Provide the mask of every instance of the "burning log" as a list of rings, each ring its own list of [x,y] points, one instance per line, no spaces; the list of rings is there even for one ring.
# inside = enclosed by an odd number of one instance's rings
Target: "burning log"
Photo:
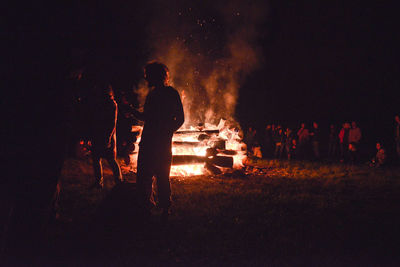
[[[209,135],[214,134],[218,134],[219,132],[218,128],[217,130],[184,130],[175,132],[174,134],[179,134],[177,135],[186,134],[205,134]]]
[[[221,154],[228,155],[232,156],[237,155],[238,152],[234,150],[230,150],[222,149],[224,150],[219,150],[217,151]]]
[[[233,166],[233,159],[232,157],[222,156],[216,156],[210,157],[191,155],[173,155],[172,161],[172,165],[181,165],[194,164],[205,163],[222,167],[228,168],[232,168]]]
[[[173,155],[172,160],[172,165],[179,165],[194,164],[203,163],[207,161],[207,157],[203,156],[191,155]]]
[[[201,145],[201,143],[199,142],[182,141],[181,141],[175,141],[171,144],[173,144],[173,146],[182,146],[193,147],[197,147]]]
[[[222,156],[215,156],[210,159],[209,160],[208,162],[218,166],[228,168],[232,168],[233,166],[233,159],[232,157]]]
[[[192,141],[173,141],[173,146],[177,146],[182,147],[180,146],[193,147],[198,147],[204,145],[205,145],[205,143]],[[225,140],[217,140],[215,141],[211,141],[207,143],[208,146],[219,149],[225,149]]]

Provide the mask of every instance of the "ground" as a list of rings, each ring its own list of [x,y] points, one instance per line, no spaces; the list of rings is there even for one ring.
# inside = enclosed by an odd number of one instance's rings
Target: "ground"
[[[65,163],[62,174],[62,186],[60,198],[60,216],[57,223],[50,225],[48,235],[47,262],[78,266],[96,265],[117,266],[149,265],[214,266],[228,265],[249,266],[342,266],[363,265],[395,266],[399,264],[400,216],[400,169],[394,167],[386,169],[372,169],[366,166],[346,166],[342,165],[300,162],[281,162],[265,160],[248,163],[255,168],[248,167],[246,171],[237,171],[227,174],[171,179],[173,198],[172,214],[166,227],[160,224],[157,212],[147,221],[142,219],[135,207],[135,175],[124,169],[124,176],[128,182],[114,187],[110,169],[105,170],[106,188],[102,190],[88,190],[89,185],[94,181],[89,160],[68,159]]]

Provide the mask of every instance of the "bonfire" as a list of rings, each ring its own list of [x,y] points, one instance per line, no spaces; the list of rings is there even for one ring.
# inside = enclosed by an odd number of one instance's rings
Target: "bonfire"
[[[221,119],[218,125],[214,125],[206,123],[204,125],[184,127],[178,130],[174,135],[172,141],[172,153],[173,155],[170,176],[190,176],[210,174],[219,174],[234,169],[241,169],[246,159],[246,146],[242,141],[239,129],[234,127],[229,127],[224,119]],[[133,131],[139,131],[139,136],[136,143],[136,148],[131,156],[132,168],[135,172],[139,148],[140,136],[142,127],[138,126],[134,126]]]

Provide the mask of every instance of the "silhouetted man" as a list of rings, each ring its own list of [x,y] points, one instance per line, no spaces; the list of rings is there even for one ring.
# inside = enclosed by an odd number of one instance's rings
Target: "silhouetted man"
[[[356,122],[353,121],[351,124],[351,127],[349,131],[349,143],[352,143],[356,145],[358,149],[358,145],[361,139],[362,135],[360,128],[358,127]]]
[[[293,142],[294,138],[293,131],[289,128],[287,128],[285,132],[285,139],[284,148],[287,154],[287,159],[290,160],[292,159],[293,153]]]
[[[145,211],[149,211],[154,203],[152,201],[152,179],[155,175],[157,183],[159,205],[163,210],[163,220],[168,217],[169,208],[171,204],[171,193],[169,177],[171,162],[172,158],[171,145],[173,133],[184,123],[184,115],[183,108],[179,94],[173,87],[168,86],[169,76],[169,70],[165,65],[157,62],[153,62],[146,65],[144,69],[144,76],[149,85],[150,91],[146,99],[143,113],[137,112],[134,115],[145,123],[141,137],[137,171],[137,184],[139,196],[139,201]]]
[[[311,138],[311,142],[314,155],[315,159],[318,160],[320,159],[320,134],[319,127],[317,122],[313,122],[313,126],[312,130],[310,134]]]
[[[275,145],[274,157],[277,159],[280,159],[283,151],[283,146],[285,139],[285,135],[282,128],[280,126],[277,131],[274,135],[273,137]]]
[[[272,132],[271,125],[267,125],[265,129],[263,137],[262,152],[264,157],[269,158],[272,153],[271,151],[272,149]]]
[[[340,160],[341,162],[345,162],[348,159],[349,153],[348,154],[349,141],[350,123],[346,122],[347,123],[344,123],[342,128],[339,133],[338,138],[339,136],[340,146]]]
[[[305,159],[308,151],[308,146],[307,148],[309,142],[310,136],[309,130],[306,127],[305,123],[301,123],[301,127],[298,131],[297,133],[298,137],[298,147],[297,145],[298,152],[298,156],[303,159]]]
[[[101,160],[103,158],[107,160],[112,170],[116,184],[120,183],[122,179],[120,168],[116,160],[116,132],[117,110],[117,105],[114,99],[113,91],[111,86],[106,86],[105,89],[101,88],[95,88],[94,96],[94,100],[91,104],[91,112],[92,114],[90,124],[91,124],[90,131],[90,136],[92,143],[92,156],[94,173],[96,181],[91,188],[97,187],[101,189],[104,185],[103,174]]]

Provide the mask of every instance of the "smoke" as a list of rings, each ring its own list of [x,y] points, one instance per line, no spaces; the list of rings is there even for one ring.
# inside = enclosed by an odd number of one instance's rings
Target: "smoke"
[[[226,2],[217,4],[213,1],[200,3],[188,5],[184,2],[166,6],[159,6],[157,16],[149,29],[150,37],[150,46],[152,50],[150,59],[155,59],[167,65],[171,74],[171,83],[181,94],[185,112],[185,125],[195,125],[199,123],[207,123],[216,124],[223,117],[229,121],[235,121],[234,116],[240,86],[248,74],[255,70],[258,66],[262,57],[261,50],[257,42],[260,32],[259,27],[265,19],[267,14],[267,5],[262,1],[251,4],[239,2],[234,3]]]

